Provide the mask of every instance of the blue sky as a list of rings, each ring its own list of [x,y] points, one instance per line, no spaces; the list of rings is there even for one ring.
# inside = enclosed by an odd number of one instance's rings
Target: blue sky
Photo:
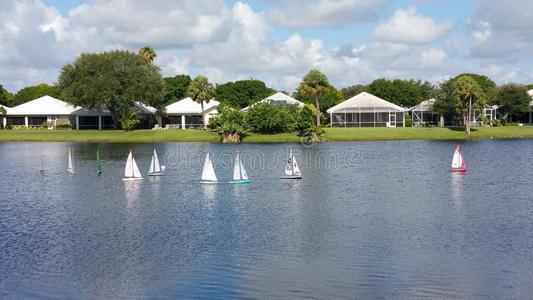
[[[180,0],[123,1],[117,0],[5,0],[0,3],[0,18],[5,21],[0,27],[0,83],[13,92],[27,85],[55,81],[62,66],[73,61],[81,52],[98,52],[120,48],[134,51],[145,45],[152,46],[158,54],[156,61],[166,77],[182,73],[207,75],[213,83],[252,78],[264,80],[269,86],[282,90],[293,91],[304,74],[311,68],[321,69],[338,88],[361,83],[366,84],[377,78],[421,79],[437,83],[462,72],[474,72],[488,75],[499,83],[512,82],[533,83],[533,47],[529,42],[533,37],[533,2],[528,0],[476,1],[442,0],[244,0],[239,1],[209,0],[190,1]]]

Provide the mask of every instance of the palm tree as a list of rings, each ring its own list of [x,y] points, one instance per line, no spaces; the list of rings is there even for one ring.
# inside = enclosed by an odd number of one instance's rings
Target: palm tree
[[[215,97],[215,89],[213,85],[209,82],[207,77],[199,75],[193,79],[190,84],[187,93],[188,96],[194,101],[201,104],[202,117],[203,121],[204,129],[207,129],[207,124],[205,119],[204,108],[204,102],[209,104],[209,101]]]
[[[467,75],[463,75],[455,79],[453,83],[453,92],[457,102],[456,108],[458,112],[462,113],[465,126],[465,132],[470,136],[470,131],[472,115],[472,109],[473,107],[481,110],[483,108],[484,100],[484,95],[482,90],[478,83],[471,76]]]
[[[313,69],[307,73],[300,84],[299,89],[299,93],[303,96],[311,96],[315,100],[316,112],[316,124],[319,128],[320,124],[320,98],[323,93],[326,92],[330,85],[326,76],[317,69]]]
[[[139,49],[138,54],[144,58],[151,63],[153,63],[154,59],[158,56],[157,55],[153,48],[146,46]]]

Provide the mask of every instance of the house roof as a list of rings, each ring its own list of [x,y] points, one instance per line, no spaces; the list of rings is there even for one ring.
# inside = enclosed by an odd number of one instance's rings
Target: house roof
[[[298,106],[300,107],[304,105],[304,103],[293,98],[281,92],[278,92],[274,94],[251,105],[242,109],[242,111],[247,111],[253,106],[259,103],[268,103],[276,105],[293,105]]]
[[[403,112],[404,108],[375,96],[366,92],[363,92],[343,102],[342,102],[327,110],[328,113],[334,113],[339,111],[352,112],[362,111],[369,112],[381,112],[398,111]]]
[[[99,108],[95,109],[90,109],[79,107],[73,114],[82,116],[86,116],[111,115],[108,109],[104,107]],[[148,115],[149,114],[154,114],[157,110],[157,109],[150,106],[137,101],[133,102],[134,106],[132,109],[135,113],[140,114]]]
[[[47,95],[31,101],[30,101],[14,107],[7,110],[7,115],[69,115],[81,108],[70,104]]]
[[[417,105],[409,109],[409,111],[432,111],[433,107],[433,103],[434,104],[436,100],[433,98],[423,101]]]
[[[7,112],[7,109],[10,107],[5,106],[0,104],[0,107],[4,108]]]
[[[187,97],[165,107],[166,114],[202,114],[201,104],[194,101],[189,97]],[[204,102],[204,111],[207,112],[212,110],[216,108],[220,103],[212,98],[208,103]]]

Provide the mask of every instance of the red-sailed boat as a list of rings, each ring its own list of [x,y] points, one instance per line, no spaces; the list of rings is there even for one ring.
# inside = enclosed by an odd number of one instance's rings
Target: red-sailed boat
[[[460,145],[458,144],[457,143],[454,153],[452,161],[452,165],[450,171],[451,172],[458,173],[462,173],[466,172],[467,168],[463,157],[460,151]]]

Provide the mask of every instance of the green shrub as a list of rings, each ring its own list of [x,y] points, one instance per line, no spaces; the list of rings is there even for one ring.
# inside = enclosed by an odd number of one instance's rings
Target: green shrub
[[[245,114],[241,111],[237,109],[234,109],[226,105],[222,104],[218,107],[218,114],[211,118],[210,117],[208,128],[209,128],[215,131],[220,135],[223,142],[232,143],[239,143],[242,137],[246,136],[247,124],[246,126]]]
[[[405,116],[405,127],[412,127],[413,123],[412,116],[407,114]]]
[[[289,113],[288,109],[267,103],[261,103],[251,107],[246,116],[246,122],[251,131],[256,133],[269,134],[288,132],[294,130],[294,116]]]
[[[64,121],[66,122],[56,122],[55,127],[55,129],[60,130],[68,130],[72,129],[72,125],[68,122]]]
[[[305,106],[299,109],[297,112],[295,124],[295,130],[299,131],[301,136],[304,132],[307,129],[312,127],[316,125],[315,114],[316,109],[315,108],[313,104],[305,104]]]

